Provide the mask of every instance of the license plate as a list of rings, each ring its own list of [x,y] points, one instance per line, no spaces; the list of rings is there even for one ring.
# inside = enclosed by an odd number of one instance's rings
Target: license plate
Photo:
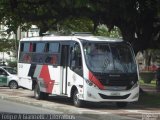
[[[114,96],[120,96],[120,93],[118,92],[113,92],[109,95]]]

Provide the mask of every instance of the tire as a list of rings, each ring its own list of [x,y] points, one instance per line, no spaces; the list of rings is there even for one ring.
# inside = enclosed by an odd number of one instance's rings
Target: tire
[[[18,89],[18,83],[15,81],[10,81],[9,86],[10,89]]]
[[[39,100],[44,98],[42,97],[44,96],[43,92],[41,92],[38,84],[37,83],[34,89],[34,95],[35,99]]]
[[[48,99],[49,94],[47,93],[42,92],[43,96],[43,99],[46,100]]]
[[[118,108],[123,108],[127,107],[127,102],[117,102],[116,105]]]
[[[83,105],[83,101],[79,99],[78,98],[78,90],[75,90],[73,94],[73,102],[76,107],[82,107]]]

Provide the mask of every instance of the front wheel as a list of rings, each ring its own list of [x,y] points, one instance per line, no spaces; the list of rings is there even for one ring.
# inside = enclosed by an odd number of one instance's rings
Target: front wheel
[[[9,88],[12,89],[17,89],[18,87],[18,83],[15,81],[11,81],[9,84]]]
[[[78,98],[78,90],[75,90],[74,94],[73,95],[73,102],[76,107],[82,107],[83,105],[83,101]]]
[[[118,108],[125,108],[127,106],[127,102],[117,102],[116,104]]]

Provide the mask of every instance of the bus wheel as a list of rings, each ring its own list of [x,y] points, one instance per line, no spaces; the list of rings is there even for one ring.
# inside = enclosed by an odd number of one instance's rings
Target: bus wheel
[[[16,81],[11,81],[9,84],[9,88],[12,89],[17,89],[18,87],[18,85]]]
[[[82,107],[82,106],[83,102],[82,104],[83,101],[78,98],[78,90],[75,90],[74,94],[73,95],[73,102],[76,107]]]
[[[34,97],[38,100],[43,99],[43,92],[41,92],[38,84],[37,83],[34,89]]]
[[[117,102],[116,105],[118,108],[123,108],[127,106],[127,102]]]
[[[42,95],[43,93],[43,99],[46,100],[48,99],[49,94],[48,93],[44,93],[43,91]]]

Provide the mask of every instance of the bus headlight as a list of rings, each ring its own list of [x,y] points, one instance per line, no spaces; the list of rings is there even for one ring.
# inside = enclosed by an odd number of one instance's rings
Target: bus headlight
[[[90,86],[95,86],[93,87],[98,88],[93,82],[87,79],[85,79],[86,83]]]
[[[85,78],[86,83],[90,86],[93,86],[93,84],[90,80],[86,79]]]

